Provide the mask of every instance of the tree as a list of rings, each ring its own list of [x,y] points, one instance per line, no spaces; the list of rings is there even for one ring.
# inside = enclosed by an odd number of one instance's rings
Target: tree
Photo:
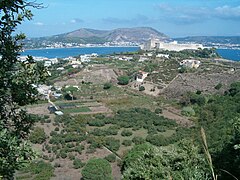
[[[84,180],[111,180],[113,179],[112,174],[112,170],[110,165],[108,161],[107,160],[98,158],[99,159],[90,159],[84,167],[82,171],[82,175]]]
[[[18,25],[22,23],[25,19],[29,20],[32,18],[32,14],[29,8],[32,7],[39,8],[40,4],[33,3],[23,0],[5,0],[0,2],[0,179],[1,177],[8,179],[12,178],[15,170],[19,168],[34,158],[34,154],[30,146],[26,141],[31,127],[34,122],[26,112],[20,107],[22,106],[37,101],[37,91],[33,85],[34,83],[36,85],[44,80],[46,75],[46,71],[42,63],[35,63],[32,57],[29,55],[25,61],[20,61],[18,57],[22,48],[22,44],[21,41],[25,38],[24,34],[13,35]]]
[[[104,90],[109,89],[112,87],[112,84],[109,82],[107,82],[106,84],[105,82],[103,89],[106,89]]]
[[[30,133],[29,140],[33,143],[38,144],[42,144],[46,139],[47,137],[45,133],[43,128],[38,127],[37,126],[31,134]]]
[[[144,86],[140,86],[139,89],[139,91],[144,91],[145,89],[145,87]]]
[[[63,91],[65,91],[66,92],[65,97],[66,99],[70,99],[73,100],[77,98],[74,96],[75,91],[76,92],[79,91],[79,88],[74,86],[67,86],[69,87],[65,87]]]
[[[120,76],[117,78],[119,86],[120,85],[127,85],[129,82],[129,77],[124,75],[122,76]]]
[[[199,149],[195,146],[188,140],[184,140],[179,143],[170,145],[165,147],[160,147],[158,148],[152,145],[147,143],[135,146],[132,150],[131,149],[124,159],[122,168],[123,172],[123,179],[211,179],[210,172],[206,161],[204,157],[199,153]]]

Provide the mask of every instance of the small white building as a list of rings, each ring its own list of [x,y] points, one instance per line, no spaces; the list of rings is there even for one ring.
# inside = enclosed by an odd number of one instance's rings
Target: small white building
[[[140,56],[139,61],[139,62],[143,62],[149,60],[149,58],[144,56]]]
[[[86,55],[82,55],[80,56],[81,62],[90,62],[91,55],[84,54]]]
[[[59,67],[55,70],[64,70],[64,67]]]
[[[44,62],[44,66],[46,67],[50,67],[52,64],[53,63],[49,60],[45,61]]]
[[[182,66],[190,68],[195,68],[196,69],[200,66],[201,62],[202,61],[196,60],[195,60],[188,59],[184,60],[180,62],[180,66]]]
[[[139,82],[143,82],[143,81],[148,75],[148,73],[143,71],[139,71],[137,75],[136,76],[136,81]]]
[[[157,54],[156,57],[159,58],[167,58],[168,59],[169,58],[169,54]]]
[[[51,94],[51,90],[52,86],[42,85],[38,85],[37,88],[34,84],[34,87],[36,87],[39,94],[44,96],[44,98],[47,98],[49,94],[50,92]]]
[[[190,43],[180,44],[176,41],[168,42],[166,42],[162,40],[153,38],[154,39],[151,39],[142,46],[143,50],[149,50],[158,49],[163,50],[176,51],[180,51],[190,49],[195,50],[201,48],[202,50],[203,46],[202,44],[196,44]]]
[[[70,60],[69,63],[73,68],[76,68],[81,67],[82,62],[75,59],[76,60]]]
[[[57,58],[52,58],[50,59],[49,59],[52,63],[53,64],[57,64],[59,62]]]

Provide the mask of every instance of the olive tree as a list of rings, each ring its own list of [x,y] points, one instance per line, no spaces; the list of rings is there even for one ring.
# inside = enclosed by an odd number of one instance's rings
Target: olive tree
[[[98,158],[99,159],[95,158],[94,159],[90,159],[84,167],[82,171],[82,175],[84,180],[111,180],[113,179],[112,175],[112,171],[111,166],[107,160]]]
[[[37,99],[37,91],[32,84],[37,84],[44,80],[46,73],[44,66],[40,63],[35,63],[32,57],[29,55],[25,61],[20,61],[18,57],[22,48],[22,41],[26,36],[23,34],[14,35],[17,27],[20,24],[25,20],[29,20],[32,18],[32,14],[29,8],[40,8],[41,5],[34,2],[29,2],[26,0],[1,0],[0,3],[0,178],[12,179],[15,170],[19,168],[34,158],[34,154],[30,146],[26,140],[28,137],[30,129],[34,122],[32,121],[30,117],[22,107],[27,104],[35,102]]]

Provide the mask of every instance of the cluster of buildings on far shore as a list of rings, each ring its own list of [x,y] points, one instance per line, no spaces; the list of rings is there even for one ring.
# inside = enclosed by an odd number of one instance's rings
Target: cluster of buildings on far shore
[[[191,49],[195,50],[201,48],[199,49],[203,49],[204,48],[202,44],[195,44],[191,43],[187,44],[180,44],[176,41],[169,42],[165,42],[161,40],[157,39],[151,39],[144,44],[139,47],[144,50],[152,50],[156,49],[163,50],[176,51],[180,51],[184,50]]]

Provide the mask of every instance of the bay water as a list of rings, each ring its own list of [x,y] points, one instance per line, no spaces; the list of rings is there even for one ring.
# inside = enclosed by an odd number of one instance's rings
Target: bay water
[[[89,54],[96,53],[99,55],[105,55],[124,52],[135,52],[139,50],[141,48],[137,47],[85,47],[81,48],[71,48],[43,49],[26,50],[20,54],[24,56],[27,55],[31,55],[37,57],[57,58],[65,58],[71,56],[76,56],[85,54]],[[240,61],[240,50],[238,49],[217,49],[218,54],[224,58],[229,60]]]

